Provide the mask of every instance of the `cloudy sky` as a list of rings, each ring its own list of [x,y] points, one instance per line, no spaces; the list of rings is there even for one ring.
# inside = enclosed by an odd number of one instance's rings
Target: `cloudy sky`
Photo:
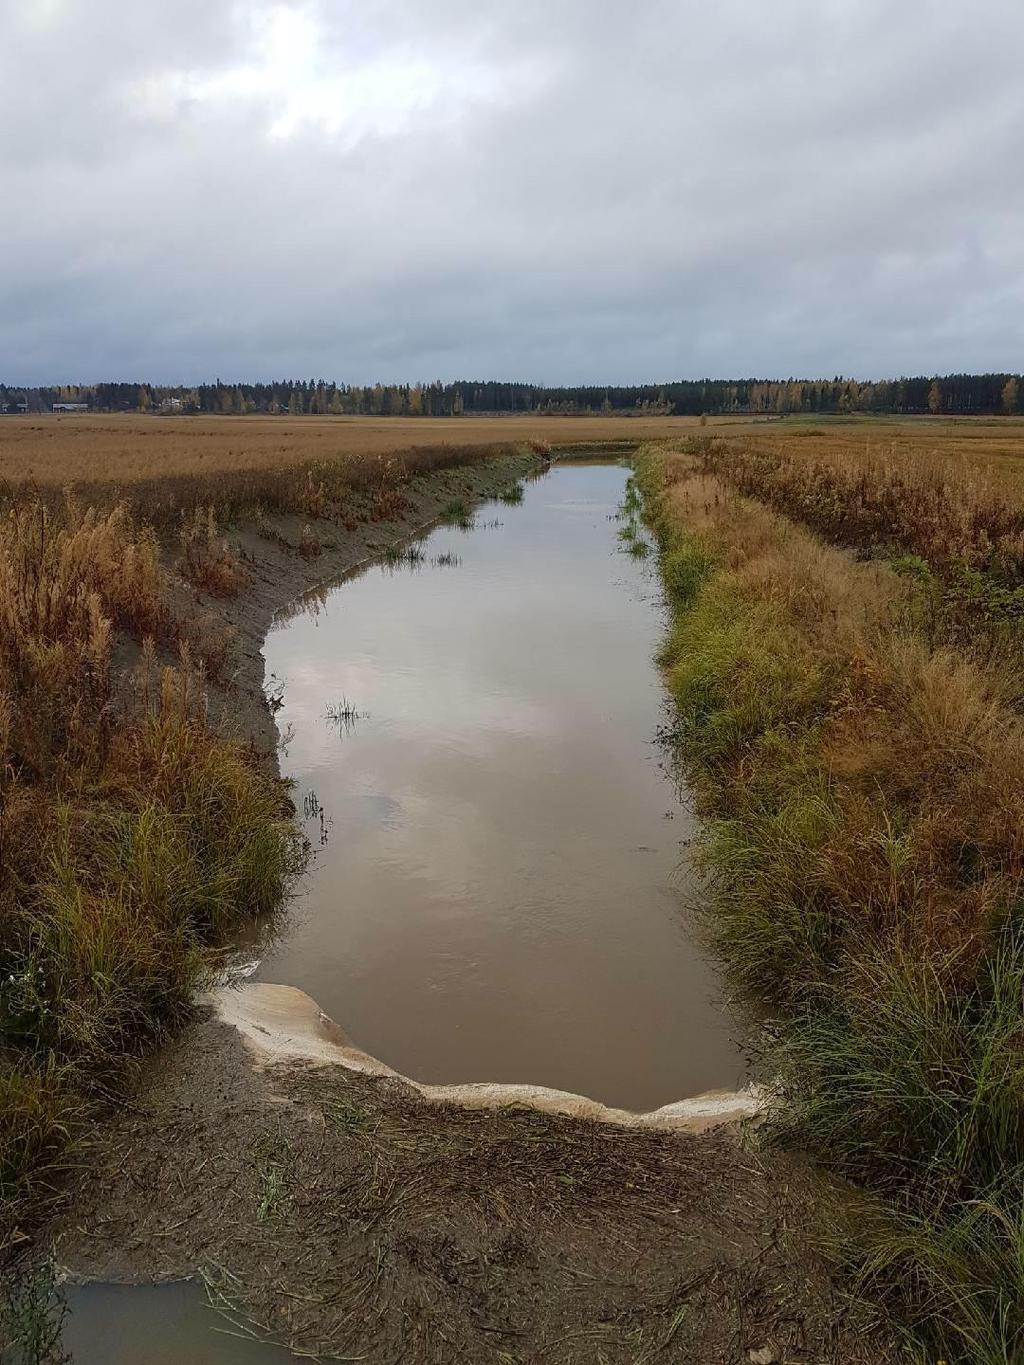
[[[0,0],[0,379],[25,383],[135,377],[164,382],[313,375],[349,381],[508,376],[550,383],[734,375],[883,374],[1024,367],[1024,4],[1015,0],[402,0]]]

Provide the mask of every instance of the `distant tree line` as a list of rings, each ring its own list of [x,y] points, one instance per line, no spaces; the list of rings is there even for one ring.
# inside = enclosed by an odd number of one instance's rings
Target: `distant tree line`
[[[688,380],[649,385],[548,387],[517,382],[467,381],[357,386],[316,379],[250,383],[215,382],[191,387],[124,382],[27,388],[0,383],[0,412],[49,412],[55,403],[83,403],[96,412],[128,411],[242,415],[251,413],[305,415],[440,416],[504,413],[583,415],[601,413],[698,416],[733,414],[842,414],[847,413],[964,415],[1020,412],[1024,377],[1004,374],[957,374],[866,382],[838,377],[828,380]]]

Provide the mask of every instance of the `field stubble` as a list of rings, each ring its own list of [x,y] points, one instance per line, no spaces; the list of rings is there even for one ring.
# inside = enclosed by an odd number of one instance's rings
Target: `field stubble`
[[[149,521],[177,517],[183,507],[212,502],[221,510],[245,501],[272,506],[279,495],[310,477],[313,498],[321,481],[329,497],[333,485],[349,487],[371,478],[391,460],[412,473],[463,462],[487,448],[535,444],[545,448],[667,438],[698,429],[694,418],[570,418],[506,417],[446,419],[145,417],[127,414],[109,415],[10,417],[0,419],[0,478],[13,487],[31,483],[44,490],[74,484],[85,502],[107,505],[110,499],[126,499]]]

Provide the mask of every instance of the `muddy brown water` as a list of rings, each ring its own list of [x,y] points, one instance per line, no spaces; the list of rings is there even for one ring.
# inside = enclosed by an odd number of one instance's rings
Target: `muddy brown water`
[[[682,904],[697,891],[686,865],[692,822],[665,769],[656,734],[666,718],[664,689],[653,660],[666,624],[656,569],[622,552],[617,516],[630,470],[620,463],[573,463],[527,483],[521,505],[486,504],[474,514],[472,529],[439,528],[420,543],[417,564],[374,566],[277,625],[264,644],[268,676],[284,690],[278,725],[289,739],[281,758],[317,852],[281,944],[261,962],[258,977],[303,988],[364,1049],[403,1073],[427,1082],[502,1081],[548,1085],[630,1109],[649,1109],[705,1090],[741,1084],[743,1065],[718,1002],[714,975],[695,943]]]
[[[471,529],[439,528],[420,542],[417,564],[374,565],[281,620],[264,645],[269,679],[284,689],[278,722],[285,744],[282,761],[316,852],[289,916],[286,937],[264,955],[257,976],[302,987],[363,1048],[403,1073],[425,1081],[531,1081],[639,1111],[744,1080],[744,1062],[721,1006],[714,973],[696,944],[683,907],[700,892],[686,861],[692,821],[668,772],[657,735],[667,718],[665,694],[653,660],[666,623],[654,563],[622,553],[616,517],[630,471],[620,463],[559,464],[526,486],[522,505],[488,504],[476,511]],[[187,1283],[133,1288],[98,1284],[68,1290],[65,1344],[76,1365],[267,1362],[293,1358],[283,1349],[240,1337],[207,1305],[202,1285]]]
[[[284,1347],[251,1337],[247,1329],[210,1308],[203,1285],[193,1281],[158,1285],[136,1286],[97,1284],[66,1288],[63,1295],[67,1311],[63,1334],[63,1348],[72,1365],[282,1365],[297,1358]]]

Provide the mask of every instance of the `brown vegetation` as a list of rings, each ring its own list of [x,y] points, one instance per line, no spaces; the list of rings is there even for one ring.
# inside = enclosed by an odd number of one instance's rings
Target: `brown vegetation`
[[[695,442],[686,452],[645,454],[639,464],[676,622],[664,655],[679,715],[679,737],[709,818],[703,854],[716,889],[707,928],[733,980],[773,1013],[768,1060],[787,1100],[776,1129],[883,1199],[858,1211],[855,1227],[861,1270],[950,1360],[1001,1362],[1016,1359],[1022,1343],[1024,1188],[1024,932],[1018,916],[1024,877],[1024,723],[1018,667],[1020,636],[1013,604],[1000,618],[999,651],[992,651],[992,615],[1001,599],[1019,505],[1008,488],[980,484],[971,470],[922,466],[834,449],[807,455],[757,445]],[[945,613],[934,606],[964,574],[975,574],[984,590]],[[826,545],[793,517],[860,551],[859,558]]]
[[[771,419],[740,416],[704,419],[681,417],[545,417],[531,416],[435,418],[313,417],[168,417],[99,414],[66,417],[35,416],[0,418],[0,477],[15,485],[29,480],[44,485],[90,482],[120,488],[165,477],[195,478],[307,466],[354,456],[379,456],[424,448],[539,442],[551,446],[683,438],[697,433],[739,435],[769,449],[781,443],[789,450],[892,454],[920,459],[931,453],[998,466],[1018,464],[1024,454],[1024,420],[868,419]]]
[[[213,506],[206,508],[196,507],[191,516],[183,515],[180,537],[182,556],[179,566],[182,574],[192,583],[217,596],[233,596],[241,590],[247,580],[238,555],[219,530]]]
[[[390,457],[411,474],[466,461],[497,446],[577,444],[669,436],[694,428],[692,420],[667,418],[511,418],[405,419],[281,417],[168,418],[100,415],[76,417],[11,417],[0,419],[0,478],[16,487],[30,482],[45,488],[74,484],[88,503],[125,497],[149,520],[177,519],[181,508],[214,501],[218,510],[241,503],[277,508],[285,495],[291,507],[303,501],[305,515],[319,516],[338,479],[351,484],[371,479],[382,458]]]
[[[377,501],[380,518],[393,513],[399,488],[413,478],[439,470],[488,460],[515,448],[507,444],[462,443],[367,451],[357,442],[346,450],[344,443],[322,444],[302,438],[291,445],[278,439],[273,445],[259,442],[260,419],[247,419],[244,426],[253,428],[237,448],[219,422],[195,448],[176,431],[169,444],[155,420],[152,431],[128,431],[130,448],[119,445],[107,427],[83,424],[80,438],[56,441],[42,461],[25,460],[8,434],[19,427],[17,421],[0,423],[0,458],[8,500],[60,501],[63,489],[70,486],[84,505],[104,508],[124,504],[138,519],[167,533],[193,517],[196,509],[211,509],[221,524],[262,513],[295,513],[309,518],[338,517],[353,494],[362,493]]]
[[[738,491],[763,501],[815,530],[833,542],[874,554],[885,550],[918,555],[944,575],[964,569],[980,570],[1012,588],[1024,583],[1024,468],[1007,463],[1008,442],[1001,442],[1002,464],[985,463],[982,452],[992,452],[986,443],[965,459],[960,449],[949,451],[930,445],[926,453],[906,448],[818,437],[812,443],[792,438],[784,441],[711,439],[699,446],[704,469],[719,475]],[[1016,444],[1017,459],[1024,459],[1024,441]]]
[[[206,687],[211,678],[230,686],[231,645],[225,624],[194,601],[197,592],[233,596],[250,581],[242,557],[221,529],[217,509],[228,503],[237,518],[252,508],[252,529],[304,560],[319,556],[324,517],[346,526],[404,515],[412,481],[420,474],[487,460],[501,448],[433,448],[405,454],[201,477],[153,479],[129,505],[105,487],[91,506],[84,491],[8,487],[0,515],[0,1254],[28,1204],[48,1191],[86,1117],[123,1087],[131,1063],[182,1017],[218,946],[245,920],[268,914],[282,901],[301,855],[287,791],[247,745],[217,735],[207,719]],[[301,517],[301,529],[267,519],[268,509]],[[161,515],[165,539],[140,514],[147,506]],[[136,659],[134,679],[123,670]]]
[[[822,418],[801,417],[749,426],[744,430],[723,431],[713,422],[706,435],[741,436],[745,446],[754,450],[840,463],[893,461],[912,468],[924,468],[937,464],[962,472],[969,468],[993,478],[1005,477],[1019,490],[1024,489],[1024,419],[1014,418]]]
[[[45,1191],[69,1141],[98,1099],[119,1088],[126,1064],[186,1010],[191,990],[205,966],[205,950],[242,918],[273,909],[298,858],[285,790],[241,746],[216,738],[206,723],[203,683],[184,641],[179,666],[156,666],[154,639],[165,641],[175,628],[156,539],[120,507],[102,514],[68,501],[58,513],[38,501],[11,508],[0,527],[0,1243],[11,1234],[24,1196]],[[118,630],[147,641],[134,698],[121,697],[111,656]]]

